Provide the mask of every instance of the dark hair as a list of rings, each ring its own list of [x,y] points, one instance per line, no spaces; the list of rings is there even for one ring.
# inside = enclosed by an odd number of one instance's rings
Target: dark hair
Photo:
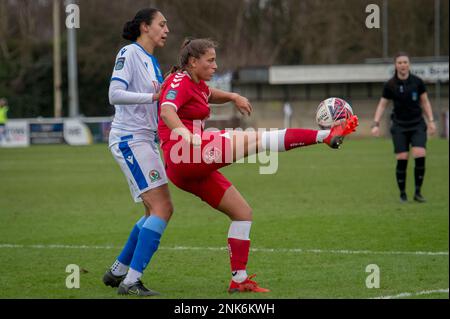
[[[125,40],[136,41],[140,34],[140,26],[143,21],[148,25],[151,24],[156,14],[159,10],[152,8],[146,8],[138,11],[133,19],[133,20],[126,22],[123,28],[122,36]]]
[[[399,51],[401,52],[397,52],[394,58],[394,64],[396,63],[398,58],[404,56],[408,58],[409,60],[409,54],[404,51]],[[397,69],[395,67],[394,77],[396,77],[398,72],[397,73]]]
[[[186,38],[183,43],[179,54],[179,58],[178,65],[172,67],[170,73],[174,73],[180,70],[184,70],[188,64],[190,57],[200,58],[204,54],[205,54],[207,50],[213,48],[213,49],[217,48],[218,44],[212,40],[207,38],[197,39]]]
[[[396,63],[397,59],[400,57],[404,56],[408,57],[409,60],[409,54],[403,51],[401,51],[397,53],[396,54],[394,58],[394,63]]]

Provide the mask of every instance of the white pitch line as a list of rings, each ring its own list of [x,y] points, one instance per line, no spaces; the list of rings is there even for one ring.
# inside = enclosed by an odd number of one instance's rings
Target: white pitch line
[[[430,294],[441,293],[449,293],[449,288],[445,289],[431,290],[417,292],[409,293],[410,292],[401,293],[396,295],[390,296],[382,296],[371,298],[372,299],[396,299],[400,298],[417,296]]]
[[[388,255],[422,255],[435,256],[439,255],[448,256],[448,252],[442,251],[437,251],[433,252],[429,251],[381,251],[359,250],[325,250],[321,249],[279,248],[251,248],[251,252],[278,253],[302,253],[325,254],[362,254],[371,255],[375,254]],[[0,248],[21,248],[44,249],[121,249],[122,247],[117,246],[77,245],[47,244],[48,245],[40,244],[29,245],[11,244],[0,244]],[[221,251],[226,251],[228,247],[195,247],[183,246],[167,247],[161,246],[160,249],[165,250],[198,250]]]

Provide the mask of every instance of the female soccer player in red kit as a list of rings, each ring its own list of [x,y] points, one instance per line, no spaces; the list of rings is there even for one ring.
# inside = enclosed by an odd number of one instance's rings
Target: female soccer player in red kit
[[[358,121],[356,115],[329,130],[289,129],[261,132],[225,131],[213,131],[203,130],[203,123],[210,115],[209,103],[219,104],[233,102],[238,110],[243,114],[250,115],[253,108],[246,98],[238,94],[207,87],[205,82],[211,79],[217,68],[215,48],[216,44],[208,39],[185,40],[180,53],[180,64],[165,81],[161,90],[160,101],[160,118],[158,129],[166,167],[167,176],[178,187],[197,196],[214,208],[226,214],[231,220],[228,236],[228,248],[230,257],[232,277],[228,292],[268,292],[269,290],[261,287],[247,275],[246,268],[250,246],[250,230],[252,222],[252,209],[233,185],[217,170],[244,157],[266,150],[280,152],[303,146],[321,143],[325,143],[334,148],[338,148],[346,135],[355,131]]]

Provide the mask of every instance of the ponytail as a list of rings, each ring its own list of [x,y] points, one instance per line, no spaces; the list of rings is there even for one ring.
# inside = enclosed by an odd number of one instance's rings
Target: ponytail
[[[123,28],[122,37],[127,40],[135,42],[140,35],[140,22],[139,24],[136,20],[132,20],[127,22],[126,22]]]

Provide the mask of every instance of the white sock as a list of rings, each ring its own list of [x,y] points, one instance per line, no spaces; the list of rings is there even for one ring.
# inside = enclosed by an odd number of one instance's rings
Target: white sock
[[[228,238],[233,238],[243,240],[250,240],[249,236],[252,223],[251,221],[232,221],[230,225],[228,234]]]
[[[248,276],[246,270],[238,270],[233,272],[232,273],[232,280],[238,283],[245,281],[245,278],[246,280]]]
[[[317,134],[317,138],[316,139],[317,143],[323,143],[323,140],[328,137],[329,133],[330,135],[330,130],[319,130]]]
[[[113,275],[117,276],[121,276],[126,274],[128,270],[129,267],[127,265],[123,264],[117,260],[116,260],[110,268]]]
[[[286,135],[286,129],[282,129],[284,130],[264,131],[262,134],[260,143],[262,150],[268,150],[278,152],[282,152],[286,151],[284,143],[285,133]]]
[[[141,278],[142,275],[143,274],[131,268],[129,268],[127,275],[124,280],[124,284],[129,285],[136,282]]]

